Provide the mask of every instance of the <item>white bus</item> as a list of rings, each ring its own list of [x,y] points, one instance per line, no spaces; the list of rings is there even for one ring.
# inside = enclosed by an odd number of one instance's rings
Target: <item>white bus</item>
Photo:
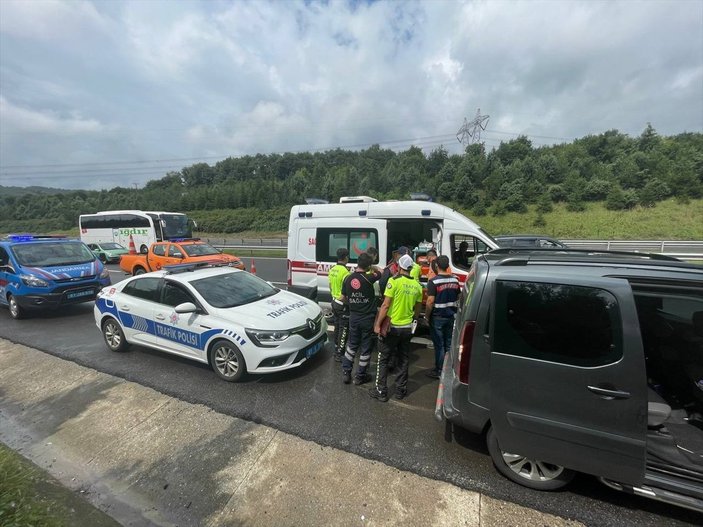
[[[80,239],[86,244],[93,243],[116,242],[128,249],[131,235],[134,242],[136,250],[145,254],[152,243],[171,239],[192,238],[192,228],[196,224],[183,213],[130,210],[114,210],[80,215],[79,220]]]

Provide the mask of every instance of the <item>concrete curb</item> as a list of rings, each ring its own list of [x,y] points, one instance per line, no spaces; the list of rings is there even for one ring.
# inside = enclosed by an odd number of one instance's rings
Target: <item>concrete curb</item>
[[[142,386],[0,339],[0,440],[27,457],[123,525],[203,525],[212,527],[242,525],[298,526],[361,525],[541,526],[574,526],[582,524],[552,516],[400,470],[336,449],[322,446],[270,428],[214,412],[205,406],[187,403]]]

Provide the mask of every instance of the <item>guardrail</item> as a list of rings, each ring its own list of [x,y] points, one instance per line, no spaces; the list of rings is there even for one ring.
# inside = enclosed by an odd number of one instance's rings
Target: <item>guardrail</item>
[[[703,241],[689,241],[667,240],[662,241],[640,240],[629,241],[623,240],[566,240],[561,240],[572,248],[581,249],[626,251],[656,253],[692,261],[703,261]],[[203,239],[217,248],[238,249],[249,251],[273,251],[287,248],[287,238],[205,238]]]
[[[625,251],[655,253],[691,261],[703,261],[703,241],[660,241],[638,240],[633,241],[613,240],[561,240],[570,247],[577,249]]]

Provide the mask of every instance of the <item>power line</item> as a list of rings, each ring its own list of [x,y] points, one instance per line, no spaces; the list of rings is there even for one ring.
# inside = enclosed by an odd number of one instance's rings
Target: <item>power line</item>
[[[150,160],[116,161],[80,163],[60,163],[29,165],[0,165],[0,171],[11,170],[40,169],[44,168],[93,167],[100,170],[105,166],[117,166],[180,162],[214,160],[222,160],[233,156],[229,154],[181,158],[170,158]],[[398,143],[416,144],[430,139],[443,138],[453,138],[455,134],[448,133],[439,135],[386,141],[378,141],[342,146],[328,146],[296,151],[291,153],[328,151],[329,150],[342,149],[367,148],[376,144],[380,145],[390,145]],[[531,138],[571,141],[573,138],[546,136],[496,130],[487,130],[483,128],[486,134],[495,134],[517,136],[524,136]],[[281,154],[286,152],[270,152],[269,154]],[[243,154],[246,155],[257,155],[258,154]]]
[[[127,176],[161,176],[170,171],[175,170],[179,171],[185,167],[178,165],[153,166],[149,167],[140,165],[163,163],[170,163],[188,161],[202,161],[208,159],[216,159],[221,160],[232,156],[219,155],[187,158],[172,158],[151,160],[99,162],[32,165],[10,165],[0,168],[0,179],[10,179],[14,180],[27,179],[48,179],[54,177],[67,177],[71,179],[77,179],[116,176],[123,174]],[[449,145],[456,135],[449,133],[430,136],[384,141],[379,141],[350,145],[330,147],[322,147],[289,153],[298,153],[328,151],[339,149],[349,149],[368,148],[375,145],[392,150],[398,150],[415,146],[424,150],[434,146]],[[526,134],[502,131],[491,130],[486,132],[506,135],[521,136]],[[526,137],[562,140],[570,139],[550,136],[528,135]],[[68,168],[75,167],[69,170],[36,170],[44,168]],[[271,152],[263,155],[280,155],[288,152]],[[495,143],[498,139],[488,139],[488,143]],[[4,172],[9,169],[14,169],[19,171]],[[244,154],[249,156],[258,154]],[[479,118],[481,113],[476,113]]]
[[[80,167],[96,167],[88,170],[41,171],[1,172],[0,176],[27,176],[40,174],[49,175],[60,175],[87,172],[94,174],[97,170],[101,173],[108,171],[112,172],[119,171],[140,170],[144,168],[152,168],[156,170],[179,169],[184,167],[180,165],[172,165],[161,167],[148,167],[100,168],[104,166],[111,166],[133,164],[139,164],[182,161],[196,161],[206,159],[221,159],[233,156],[208,156],[197,158],[175,158],[171,159],[125,162],[86,163],[33,165],[16,165],[0,167],[0,171],[12,168],[21,170],[28,169]],[[445,138],[452,138],[452,133],[432,136],[377,142],[331,147],[321,147],[309,150],[303,150],[290,153],[300,153],[342,149],[368,148],[374,145],[393,147],[391,145],[401,146],[405,144],[410,145],[430,139]],[[271,152],[266,155],[280,155],[287,152]]]

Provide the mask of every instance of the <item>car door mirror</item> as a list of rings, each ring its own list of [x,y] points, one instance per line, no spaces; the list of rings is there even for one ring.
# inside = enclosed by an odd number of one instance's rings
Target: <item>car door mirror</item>
[[[198,309],[196,305],[191,302],[186,302],[176,306],[175,309],[176,313],[184,314],[187,313],[194,313],[198,311]]]

